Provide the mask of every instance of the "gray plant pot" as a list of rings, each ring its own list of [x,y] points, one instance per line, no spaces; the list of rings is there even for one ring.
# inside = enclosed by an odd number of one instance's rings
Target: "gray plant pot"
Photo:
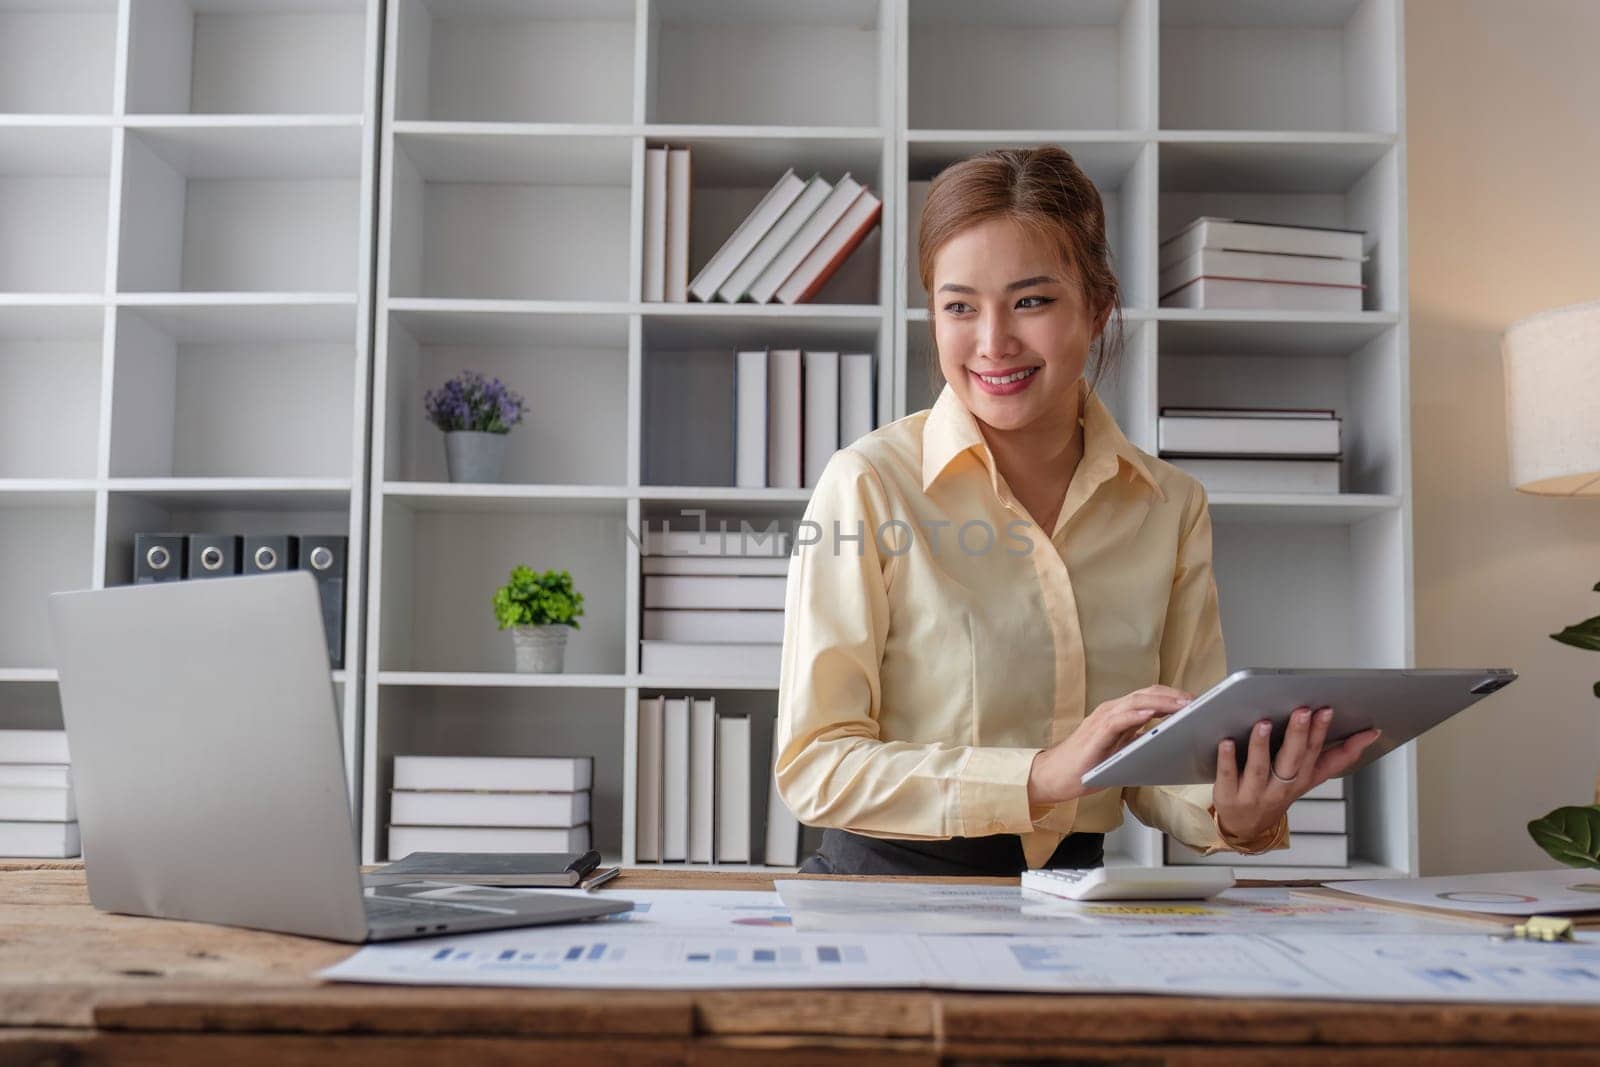
[[[493,483],[501,481],[507,444],[507,434],[472,431],[453,431],[444,434],[449,481],[459,483]]]
[[[516,661],[516,671],[520,673],[559,673],[563,672],[564,652],[570,627],[558,624],[539,626],[520,626],[512,627]]]

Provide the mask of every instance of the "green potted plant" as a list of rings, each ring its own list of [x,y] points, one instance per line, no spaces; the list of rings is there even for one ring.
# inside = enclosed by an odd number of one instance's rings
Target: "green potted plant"
[[[1528,829],[1535,842],[1553,858],[1568,866],[1584,868],[1600,868],[1600,780],[1597,780],[1594,804],[1561,807],[1528,824]],[[1590,618],[1550,636],[1556,641],[1581,649],[1600,651],[1600,616]],[[1600,683],[1596,683],[1593,691],[1600,698]],[[1600,582],[1593,590],[1600,593]]]
[[[563,668],[564,651],[569,629],[579,629],[577,618],[583,614],[583,595],[575,591],[570,572],[550,570],[539,573],[524,565],[517,565],[511,570],[509,582],[494,593],[493,604],[499,630],[512,629],[517,671],[525,673],[560,673]]]

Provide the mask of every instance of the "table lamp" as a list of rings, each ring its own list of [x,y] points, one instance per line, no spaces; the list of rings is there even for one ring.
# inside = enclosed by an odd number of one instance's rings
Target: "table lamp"
[[[1510,481],[1515,490],[1539,496],[1600,496],[1600,305],[1599,301],[1549,310],[1518,321],[1508,328],[1502,339]],[[1572,866],[1600,867],[1600,782],[1597,778],[1594,807],[1563,807],[1528,825],[1531,836],[1553,857]],[[1595,617],[1551,635],[1556,641],[1600,652],[1600,617]]]
[[[1511,484],[1520,492],[1553,496],[1600,496],[1600,305],[1599,301],[1542,312],[1516,322],[1506,331],[1502,340]]]

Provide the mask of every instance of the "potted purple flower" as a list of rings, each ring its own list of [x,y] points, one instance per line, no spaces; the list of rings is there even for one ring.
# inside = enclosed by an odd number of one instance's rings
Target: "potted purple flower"
[[[426,391],[424,404],[428,420],[444,432],[448,473],[451,482],[499,482],[503,470],[507,435],[524,418],[525,402],[522,396],[508,388],[498,378],[486,378],[480,373],[468,370],[445,382],[439,389]]]

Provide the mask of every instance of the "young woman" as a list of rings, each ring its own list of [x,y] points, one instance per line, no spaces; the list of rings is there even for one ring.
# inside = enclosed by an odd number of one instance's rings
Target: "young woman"
[[[1120,824],[1123,803],[1140,819],[1203,851],[1261,852],[1287,845],[1287,806],[1313,786],[1348,769],[1377,735],[1373,730],[1324,749],[1330,711],[1298,708],[1274,758],[1266,724],[1257,724],[1242,766],[1230,740],[1220,743],[1216,785],[1087,791],[1081,776],[1156,718],[1175,711],[1226,674],[1205,493],[1191,476],[1134,448],[1093,389],[1118,352],[1121,296],[1111,265],[1100,195],[1066,151],[1045,147],[991,152],[952,165],[933,182],[922,216],[918,255],[944,387],[935,404],[865,436],[832,457],[810,499],[788,578],[774,769],[782,798],[803,823],[825,827],[821,848],[801,869],[824,873],[1013,875],[1028,867],[1099,865],[1104,833]]]

